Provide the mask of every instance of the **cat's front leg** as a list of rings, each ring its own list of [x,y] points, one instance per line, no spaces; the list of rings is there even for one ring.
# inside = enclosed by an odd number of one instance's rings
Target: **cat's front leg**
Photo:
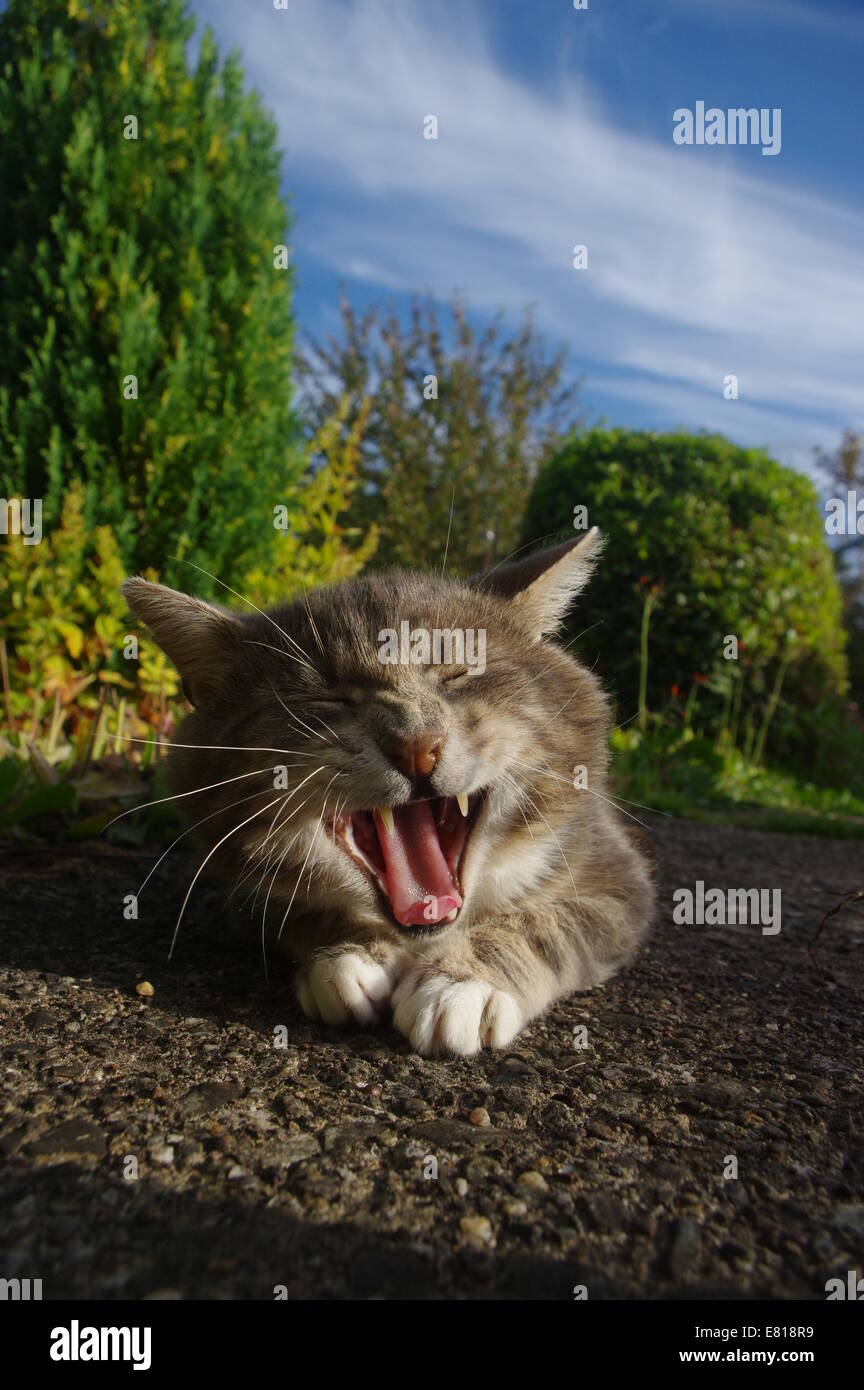
[[[515,918],[505,917],[475,924],[469,932],[456,929],[437,940],[422,944],[422,956],[406,970],[393,996],[394,1023],[421,1055],[472,1055],[485,1047],[502,1048],[513,1040],[529,1020],[547,1005],[556,994],[556,977],[526,945],[525,914],[518,914]]]
[[[420,1054],[427,1056],[449,1054],[470,1056],[484,1047],[504,1047],[517,1035],[527,1020],[517,998],[505,989],[498,988],[482,976],[480,962],[472,975],[461,977],[445,957],[441,962],[410,967],[393,994],[394,1024]]]
[[[540,911],[520,911],[473,925],[466,932],[455,931],[423,947],[423,957],[405,971],[392,997],[395,1025],[422,1055],[473,1055],[485,1047],[506,1047],[527,1023],[564,995],[602,983],[631,957],[646,926],[648,913],[632,913],[619,901],[610,896]]]
[[[295,978],[295,989],[300,1006],[307,1017],[337,1026],[355,1023],[368,1027],[376,1025],[390,1010],[393,991],[404,967],[404,955],[387,941],[346,940],[313,951],[298,968]]]

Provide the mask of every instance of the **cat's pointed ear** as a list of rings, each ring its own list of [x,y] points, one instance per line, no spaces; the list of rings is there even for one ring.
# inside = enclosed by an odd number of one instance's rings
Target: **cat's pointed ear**
[[[598,528],[594,527],[583,537],[569,540],[560,545],[533,553],[524,559],[495,569],[479,582],[479,587],[511,599],[514,615],[535,641],[559,628],[574,598],[588,583],[605,541]]]
[[[132,612],[147,626],[156,642],[177,668],[182,678],[184,692],[191,703],[197,708],[206,703],[223,687],[228,668],[239,651],[244,634],[240,620],[225,609],[139,577],[125,580],[122,591]]]

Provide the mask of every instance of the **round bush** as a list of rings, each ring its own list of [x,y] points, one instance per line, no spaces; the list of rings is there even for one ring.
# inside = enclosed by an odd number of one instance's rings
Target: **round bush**
[[[782,669],[783,693],[780,727],[789,735],[790,710],[802,730],[807,709],[844,691],[846,675],[840,594],[813,483],[758,449],[744,449],[717,435],[596,429],[570,436],[542,466],[534,483],[523,523],[523,544],[561,530],[573,532],[575,507],[587,507],[589,525],[600,525],[608,544],[587,594],[570,623],[574,635],[598,619],[603,623],[580,641],[582,653],[594,659],[621,701],[623,718],[636,709],[639,688],[640,640],[646,596],[653,594],[648,645],[648,704],[657,707],[707,677],[742,676],[746,693],[744,709],[765,705]],[[738,637],[738,663],[723,658],[726,637]]]

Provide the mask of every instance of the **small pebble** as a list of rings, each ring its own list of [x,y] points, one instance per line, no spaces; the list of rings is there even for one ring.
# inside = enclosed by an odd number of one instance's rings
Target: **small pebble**
[[[460,1230],[471,1243],[479,1245],[487,1245],[495,1243],[491,1224],[486,1216],[465,1216],[460,1221]]]
[[[235,1181],[241,1179],[245,1176],[245,1171],[241,1166],[234,1164],[229,1170],[227,1176],[229,1180]]]
[[[518,1182],[520,1185],[526,1187],[535,1192],[540,1193],[547,1193],[549,1189],[548,1185],[542,1174],[534,1170],[529,1170],[519,1175]]]
[[[174,1150],[172,1146],[168,1145],[155,1144],[149,1150],[149,1156],[153,1162],[166,1166],[170,1166],[174,1161]]]
[[[481,1127],[487,1127],[491,1125],[491,1119],[487,1110],[481,1106],[472,1110],[468,1118],[472,1124]]]
[[[504,1211],[507,1216],[513,1219],[518,1219],[526,1216],[528,1209],[526,1203],[522,1201],[512,1201],[505,1204]]]
[[[136,993],[141,997],[149,998],[155,996],[155,990],[152,984],[148,981],[140,981],[135,987]]]
[[[465,1197],[468,1192],[468,1185],[467,1180],[461,1177],[456,1179],[454,1186],[456,1192],[459,1197]]]

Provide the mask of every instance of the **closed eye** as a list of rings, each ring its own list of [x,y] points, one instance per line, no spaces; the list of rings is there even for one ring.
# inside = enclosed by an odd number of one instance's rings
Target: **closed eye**
[[[485,675],[494,677],[497,673],[499,677],[508,670],[506,663],[490,661],[482,667],[473,666],[459,668],[442,677],[442,687],[447,690],[453,689],[458,690],[466,687],[470,682],[481,678]]]

